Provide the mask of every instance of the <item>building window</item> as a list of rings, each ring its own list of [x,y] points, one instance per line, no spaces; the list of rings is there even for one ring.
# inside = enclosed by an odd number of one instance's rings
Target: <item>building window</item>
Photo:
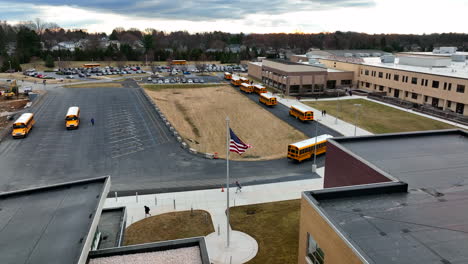
[[[384,90],[384,86],[380,85],[379,88],[380,91],[383,91]]]
[[[392,88],[388,88],[388,92],[391,93],[392,92]]]
[[[409,96],[409,92],[407,91],[405,91],[405,97],[408,97]]]
[[[418,97],[417,93],[412,93],[411,99],[412,98],[413,99],[417,99]]]
[[[465,85],[457,85],[457,87],[456,92],[460,93],[464,93],[465,91]]]
[[[378,76],[379,78],[383,78],[383,72],[379,72]]]
[[[432,84],[432,88],[439,88],[439,81],[434,81],[433,79]]]
[[[365,70],[365,75],[369,75],[369,70]]]
[[[399,76],[400,75],[396,74],[394,76],[394,81],[399,81]]]
[[[428,103],[427,102],[428,100],[428,96],[424,96],[424,102]]]
[[[370,87],[370,83],[366,82],[365,86],[368,88]]]
[[[411,82],[413,84],[417,84],[417,78],[416,77],[412,77]]]
[[[448,83],[448,91],[451,91],[452,83]]]
[[[451,104],[452,102],[451,101],[447,101],[447,107],[450,108],[451,108]]]
[[[443,90],[446,90],[447,88],[447,82],[444,82]]]
[[[424,86],[428,86],[428,80],[426,78]]]
[[[325,254],[322,249],[321,249],[317,243],[309,233],[307,233],[307,244],[306,259],[307,257],[311,264],[324,264],[325,262]]]
[[[352,81],[350,80],[341,80],[341,85],[351,85]]]
[[[372,76],[375,77],[376,75],[376,71],[372,71]]]

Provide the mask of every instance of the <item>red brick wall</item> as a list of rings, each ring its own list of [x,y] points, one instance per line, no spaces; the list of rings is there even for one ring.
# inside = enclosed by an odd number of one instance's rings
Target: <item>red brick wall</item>
[[[342,150],[329,141],[327,147],[326,160],[325,167],[324,188],[338,187],[373,183],[386,182],[392,181],[378,172]]]

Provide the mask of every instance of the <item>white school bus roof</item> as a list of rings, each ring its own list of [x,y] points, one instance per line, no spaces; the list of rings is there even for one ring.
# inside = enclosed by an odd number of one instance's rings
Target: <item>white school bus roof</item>
[[[313,110],[306,107],[302,105],[292,105],[291,108],[294,108],[302,112],[309,112],[307,111],[313,112]]]
[[[244,77],[240,77],[241,80],[248,80],[248,78]]]
[[[328,134],[324,134],[317,137],[317,140],[315,137],[291,144],[289,145],[292,146],[296,147],[299,149],[310,145],[315,144],[315,142],[319,143],[323,141],[325,141],[329,138],[330,138],[334,137]]]
[[[266,97],[264,98],[270,99],[275,98],[276,100],[276,96],[273,96],[273,94],[265,93],[260,94],[261,97]]]
[[[223,73],[226,75],[233,75],[231,73],[227,72]]]
[[[24,113],[13,123],[17,124],[15,123],[21,123],[26,124],[29,120],[30,119],[33,117],[33,113]]]
[[[247,83],[242,83],[241,85],[247,88],[250,87],[251,87],[251,85]]]
[[[254,87],[258,89],[264,89],[265,87],[259,84],[255,84]]]
[[[71,108],[70,106],[67,112],[66,116],[71,116],[75,115],[74,116],[78,115],[79,107],[75,106],[72,106]]]
[[[239,80],[240,80],[240,77],[235,75],[233,75],[232,78],[232,80],[236,80],[234,81]]]

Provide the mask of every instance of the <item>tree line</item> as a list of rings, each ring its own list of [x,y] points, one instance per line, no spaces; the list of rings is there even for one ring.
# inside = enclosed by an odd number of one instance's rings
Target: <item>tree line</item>
[[[144,30],[116,28],[109,35],[105,33],[90,33],[83,29],[70,30],[62,28],[54,23],[49,23],[37,19],[13,25],[5,21],[0,22],[0,58],[1,72],[10,69],[20,70],[20,64],[39,59],[46,61],[49,66],[53,67],[54,63],[59,58],[63,61],[70,61],[74,60],[83,61],[143,61],[147,62],[180,59],[199,61],[219,61],[226,63],[255,59],[259,56],[276,57],[278,53],[287,50],[297,54],[303,54],[311,48],[324,49],[378,49],[390,52],[413,51],[432,51],[433,47],[446,46],[456,46],[460,50],[468,51],[468,34],[452,33],[414,35],[400,34],[371,34],[338,31],[330,33],[304,34],[300,33],[255,34],[231,33],[218,31],[198,33],[190,33],[186,31],[167,32],[150,28]],[[61,42],[71,42],[75,43],[81,41],[81,45],[72,51],[62,49],[53,51],[54,46]]]

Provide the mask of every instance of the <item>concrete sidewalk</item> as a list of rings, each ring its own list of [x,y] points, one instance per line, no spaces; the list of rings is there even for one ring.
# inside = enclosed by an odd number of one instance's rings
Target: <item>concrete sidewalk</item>
[[[309,101],[307,100],[303,100],[299,101],[294,99],[288,99],[282,98],[278,96],[277,98],[278,102],[288,107],[288,108],[292,105],[301,105],[314,111],[314,119],[320,123],[346,136],[353,136],[372,135],[373,133],[355,126],[354,124],[349,123],[330,115],[322,116],[321,111],[311,107],[301,102],[302,101]]]
[[[143,205],[150,206],[152,216],[169,212],[190,210],[190,208],[204,210],[210,213],[214,226],[215,232],[207,236],[206,239],[210,260],[214,263],[223,263],[229,264],[244,263],[253,258],[257,254],[258,248],[258,244],[250,235],[237,231],[231,232],[230,247],[226,247],[227,220],[225,212],[227,203],[226,190],[222,193],[220,189],[211,189],[207,190],[202,190],[182,192],[157,194],[111,198],[107,199],[104,207],[109,208],[119,206],[125,206],[127,209],[127,226],[145,218]],[[324,168],[320,168],[316,171],[323,178],[247,186],[242,187],[242,192],[235,194],[235,187],[230,187],[230,207],[295,199],[300,199],[302,191],[323,189],[323,182]]]

